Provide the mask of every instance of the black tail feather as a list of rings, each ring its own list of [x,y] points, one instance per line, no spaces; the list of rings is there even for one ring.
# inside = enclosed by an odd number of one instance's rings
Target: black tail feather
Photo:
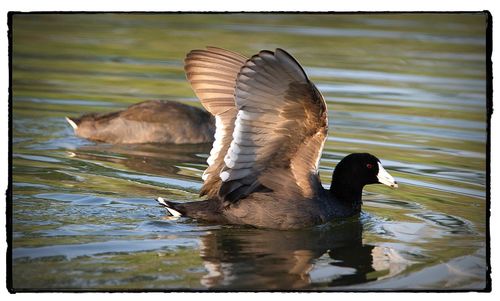
[[[167,201],[160,197],[157,198],[158,203],[165,207],[172,216],[177,217],[181,216],[193,218],[205,221],[206,222],[214,222],[219,224],[223,224],[227,223],[227,221],[223,214],[223,210],[221,202],[218,200],[209,200],[179,203]]]
[[[160,197],[159,197],[156,199],[158,203],[165,207],[170,214],[171,215],[175,217],[179,217],[185,214],[184,210],[182,210],[178,204],[168,201],[167,201]]]

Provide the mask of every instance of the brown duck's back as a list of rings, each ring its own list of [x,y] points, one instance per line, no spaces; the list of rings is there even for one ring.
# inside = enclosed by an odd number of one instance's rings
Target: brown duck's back
[[[207,112],[202,109],[171,101],[145,101],[131,106],[125,110],[110,113],[100,114],[91,113],[72,120],[76,124],[75,135],[92,140],[117,144],[148,143],[170,143],[183,144],[212,142],[215,130],[213,117]]]

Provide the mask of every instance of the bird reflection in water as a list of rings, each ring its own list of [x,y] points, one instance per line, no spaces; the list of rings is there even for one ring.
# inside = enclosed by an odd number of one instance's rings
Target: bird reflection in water
[[[182,145],[168,144],[128,144],[124,145],[100,144],[95,145],[88,145],[82,146],[70,153],[70,157],[98,162],[104,162],[122,165],[129,171],[151,174],[162,176],[172,176],[179,177],[180,168],[178,168],[179,162],[183,162],[187,164],[197,164],[201,165],[205,164],[206,158],[202,156],[210,151],[211,144],[186,144]]]
[[[378,276],[387,274],[387,272],[377,273],[377,271],[388,270],[389,261],[383,248],[362,243],[362,236],[363,226],[358,217],[352,218],[309,229],[289,231],[283,231],[263,229],[224,227],[218,230],[214,230],[201,238],[201,257],[208,272],[202,279],[201,283],[208,288],[218,290],[266,290],[309,289],[331,287],[347,286],[376,280]]]

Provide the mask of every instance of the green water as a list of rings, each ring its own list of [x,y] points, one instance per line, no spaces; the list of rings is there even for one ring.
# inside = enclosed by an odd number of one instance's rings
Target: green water
[[[12,23],[12,188],[12,284],[15,290],[151,290],[288,290],[481,289],[486,286],[486,46],[485,42],[486,18],[485,14],[346,14],[338,15],[278,14],[70,14],[66,15],[16,14]],[[109,112],[146,99],[168,99],[200,106],[183,75],[183,58],[188,51],[208,45],[223,47],[250,56],[262,49],[284,48],[296,57],[327,100],[329,112],[329,134],[320,163],[321,180],[327,186],[336,163],[349,152],[369,152],[375,154],[400,184],[397,190],[375,185],[365,188],[362,216],[298,231],[278,231],[204,224],[184,218],[171,221],[153,199],[158,196],[180,202],[200,199],[197,194],[211,145],[138,145],[118,146],[98,144],[75,137],[63,116],[76,116],[86,112]]]

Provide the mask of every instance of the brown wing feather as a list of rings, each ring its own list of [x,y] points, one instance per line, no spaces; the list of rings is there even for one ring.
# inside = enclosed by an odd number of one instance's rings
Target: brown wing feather
[[[208,46],[206,50],[194,50],[189,53],[185,60],[185,70],[187,78],[191,85],[195,93],[200,100],[202,104],[216,119],[216,131],[214,144],[208,160],[209,165],[203,174],[204,184],[199,195],[206,195],[209,197],[216,197],[221,184],[221,180],[219,176],[220,172],[224,166],[223,158],[229,147],[232,137],[236,113],[234,95],[237,75],[247,59],[242,55],[223,49]]]
[[[320,93],[308,79],[305,73],[296,60],[283,50],[277,48],[276,52],[262,51],[248,60],[238,75],[235,94],[238,112],[232,142],[224,159],[226,166],[221,174],[223,182],[219,194],[225,201],[234,202],[256,191],[286,189],[288,193],[295,193],[299,196],[311,197],[315,190],[313,186],[319,181],[317,174],[318,163],[327,131],[327,114],[326,105]]]

